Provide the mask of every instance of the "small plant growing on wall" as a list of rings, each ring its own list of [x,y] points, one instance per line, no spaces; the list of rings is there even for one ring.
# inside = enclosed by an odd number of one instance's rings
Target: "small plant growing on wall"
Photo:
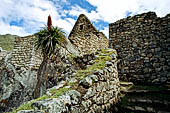
[[[36,49],[40,50],[43,57],[43,60],[39,68],[37,75],[37,84],[34,93],[34,98],[38,98],[38,97],[43,95],[46,91],[46,86],[48,79],[48,62],[50,61],[50,57],[55,53],[57,46],[58,45],[63,46],[66,40],[65,37],[65,33],[61,28],[57,27],[53,27],[52,24],[51,16],[49,15],[48,17],[47,26],[46,26],[41,30],[37,33],[34,35],[37,37],[35,43],[35,45]]]

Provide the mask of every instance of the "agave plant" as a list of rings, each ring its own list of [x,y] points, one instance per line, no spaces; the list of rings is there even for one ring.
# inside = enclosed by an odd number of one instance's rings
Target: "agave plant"
[[[60,28],[58,27],[53,27],[52,25],[51,16],[48,16],[47,26],[45,27],[37,33],[35,35],[37,38],[35,42],[35,47],[40,50],[43,56],[43,60],[39,68],[37,75],[37,83],[36,87],[34,91],[34,98],[38,98],[38,97],[43,95],[46,91],[46,86],[48,79],[48,73],[47,69],[48,67],[48,63],[50,59],[51,56],[55,53],[57,46],[57,45],[64,46],[66,42],[65,36],[65,32]]]
[[[37,38],[36,43],[36,49],[40,49],[42,53],[43,57],[50,57],[54,52],[57,46],[55,45],[59,45],[62,46],[66,43],[65,34],[61,28],[56,27],[52,27],[49,29],[48,27],[44,27],[40,32],[36,33]]]

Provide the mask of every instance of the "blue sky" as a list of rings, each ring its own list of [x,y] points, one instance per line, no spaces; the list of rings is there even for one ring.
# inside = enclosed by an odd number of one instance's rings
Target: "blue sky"
[[[125,18],[128,16],[131,16],[145,12],[152,11],[156,12],[159,17],[165,16],[166,14],[170,13],[170,0],[0,0],[0,34],[6,34],[8,33],[23,36],[34,34],[34,33],[39,31],[42,27],[44,27],[47,21],[47,18],[49,14],[52,16],[52,21],[54,26],[58,26],[64,29],[68,36],[73,27],[79,15],[83,13],[88,17],[96,28],[100,31],[104,32],[107,37],[108,35],[108,24],[116,21],[120,19]]]

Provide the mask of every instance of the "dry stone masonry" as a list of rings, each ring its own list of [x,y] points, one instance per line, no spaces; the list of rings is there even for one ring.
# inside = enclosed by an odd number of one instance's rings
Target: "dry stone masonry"
[[[34,101],[31,106],[33,110],[26,110],[18,111],[17,113],[40,113],[44,112],[51,113],[99,113],[111,113],[116,110],[115,105],[119,100],[120,87],[117,69],[117,55],[115,50],[109,49],[106,51],[113,54],[108,55],[112,58],[104,63],[106,66],[102,69],[97,70],[90,74],[80,80],[75,76],[69,80],[67,81],[62,81],[56,86],[55,86],[47,91],[46,95],[49,96],[48,99],[38,101]],[[58,94],[53,92],[56,90],[61,93],[60,91],[62,90],[66,90],[63,94],[56,98],[50,98]],[[96,57],[92,60],[89,61],[97,60],[95,59],[98,58],[98,56],[94,56]],[[102,53],[102,54],[98,53],[105,56],[107,55]]]
[[[41,54],[39,53],[41,52],[36,51],[35,46],[34,48],[35,44],[34,46],[35,39],[36,37],[31,35],[30,36],[24,37],[16,37],[14,43],[14,48],[12,52],[12,56],[13,56],[11,60],[11,63],[15,65],[17,67],[23,67],[28,69],[29,68],[33,68],[38,69],[40,64],[41,64],[42,58]]]
[[[170,14],[162,18],[157,17],[155,13],[153,12],[147,12],[149,13],[145,13],[131,17],[127,17],[109,25],[109,28],[110,46],[118,51],[118,57],[119,61],[118,63],[119,77],[124,80],[129,80],[134,82],[135,83],[149,83],[153,84],[164,83],[169,83],[170,81]]]
[[[2,51],[0,51],[0,112],[9,112],[15,107],[17,107],[21,104],[28,102],[26,109],[19,108],[13,113],[64,113],[110,113],[117,111],[115,105],[120,99],[120,84],[119,79],[124,80],[131,81],[135,83],[158,84],[170,83],[170,14],[162,18],[157,17],[154,12],[145,13],[123,19],[109,25],[109,31],[110,43],[103,33],[97,31],[86,16],[82,14],[79,17],[69,36],[68,44],[64,47],[60,47],[57,49],[58,53],[51,58],[47,68],[48,74],[48,89],[45,95],[35,100],[31,100],[33,91],[37,82],[36,77],[38,68],[41,63],[42,59],[40,52],[35,50],[34,46],[35,36],[20,37],[16,37],[14,44],[14,48],[11,54],[6,54],[2,60]],[[115,49],[106,49],[109,46]],[[117,52],[118,50],[118,62],[117,59]],[[118,70],[117,68],[117,61],[118,63]],[[119,70],[119,78],[118,76],[118,72]]]
[[[3,50],[0,46],[0,60],[2,60],[2,58],[6,56],[8,52],[5,50]]]
[[[91,53],[94,52],[99,49],[104,48],[108,48],[108,39],[106,37],[102,32],[98,32],[95,27],[91,24],[90,20],[83,14],[81,14],[78,19],[73,28],[68,38],[69,38],[69,39],[72,43],[78,47],[79,51],[83,54]]]
[[[33,95],[32,95],[36,85],[37,81],[37,67],[34,67],[38,64],[34,65],[17,65],[21,63],[15,64],[12,60],[18,58],[18,55],[15,56],[13,52],[9,54],[8,54],[1,60],[0,61],[0,113],[3,112],[8,112],[10,111],[14,108],[16,108],[25,102],[29,101],[29,100],[33,99]],[[70,57],[70,60],[68,57],[71,51],[75,53],[76,50],[73,50],[73,48],[69,46],[69,52],[64,48],[63,47],[57,48],[57,52],[48,64],[47,68],[48,74],[48,81],[47,88],[50,88],[58,84],[59,81],[64,80],[71,78],[71,75],[76,72],[74,64],[74,60],[73,62]],[[17,46],[18,48],[22,48],[20,42]],[[30,56],[35,55],[34,53],[30,53],[28,55],[30,54]],[[31,48],[28,47],[34,47],[32,46],[27,46],[30,50]],[[25,59],[20,59],[21,61]],[[14,51],[16,47],[16,46],[15,46]]]

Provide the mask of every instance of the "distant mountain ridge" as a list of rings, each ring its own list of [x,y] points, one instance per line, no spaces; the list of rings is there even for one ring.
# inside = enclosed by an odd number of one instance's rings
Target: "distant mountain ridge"
[[[15,37],[20,37],[16,35],[7,34],[5,35],[0,35],[0,46],[3,50],[12,51],[14,42],[15,41]]]

